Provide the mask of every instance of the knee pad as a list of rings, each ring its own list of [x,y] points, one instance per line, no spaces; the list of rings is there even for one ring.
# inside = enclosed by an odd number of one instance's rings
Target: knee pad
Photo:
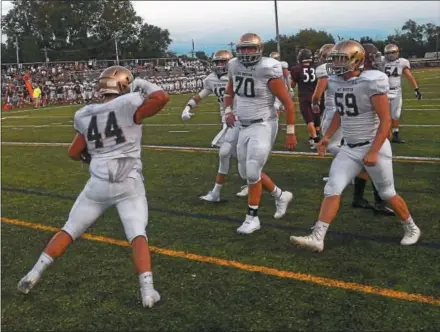
[[[250,184],[254,184],[260,181],[261,177],[262,165],[258,162],[254,160],[249,160],[246,164],[246,178],[248,183]]]
[[[397,98],[395,99],[390,100],[391,116],[393,120],[399,120],[401,115],[401,111],[402,103],[401,99]]]
[[[381,183],[383,184],[375,184],[376,187],[378,191],[379,195],[382,199],[386,201],[393,197],[397,194],[393,185],[385,184]]]
[[[231,151],[231,146],[230,144],[225,142],[221,146],[219,152],[219,166],[218,173],[223,174],[228,174],[230,163],[230,158],[232,154]]]
[[[330,178],[326,184],[324,188],[324,195],[325,197],[336,196],[341,195],[342,193],[343,188],[337,184]]]

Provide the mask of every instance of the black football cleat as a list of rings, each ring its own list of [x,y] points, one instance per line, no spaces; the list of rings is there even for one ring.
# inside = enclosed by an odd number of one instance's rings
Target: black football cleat
[[[374,209],[374,206],[365,199],[363,198],[359,198],[361,199],[357,199],[353,200],[352,205],[353,208],[372,209]]]
[[[378,214],[386,216],[394,216],[396,215],[394,211],[390,208],[387,206],[385,202],[380,202],[375,204],[373,210],[375,214]]]
[[[405,140],[404,140],[400,137],[399,132],[395,132],[392,134],[392,138],[391,142],[394,143],[402,144],[405,143]]]

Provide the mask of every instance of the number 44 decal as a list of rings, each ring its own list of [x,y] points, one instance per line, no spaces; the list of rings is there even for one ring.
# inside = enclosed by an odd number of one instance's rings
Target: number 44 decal
[[[119,127],[117,122],[115,113],[111,111],[108,115],[107,121],[104,133],[105,134],[104,138],[116,137],[115,143],[117,144],[124,143],[126,140],[123,133],[121,128]],[[92,117],[88,127],[87,134],[87,140],[91,142],[91,141],[95,141],[95,148],[101,148],[104,146],[102,141],[103,137],[102,133],[99,133],[97,125],[97,115],[92,116]]]

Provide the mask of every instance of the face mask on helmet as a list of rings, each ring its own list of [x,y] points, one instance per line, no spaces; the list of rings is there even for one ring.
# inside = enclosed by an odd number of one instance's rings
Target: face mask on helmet
[[[393,51],[385,53],[385,58],[389,61],[394,61],[398,59],[399,55],[400,54],[396,51]]]
[[[361,69],[361,66],[356,66],[359,65],[350,60],[348,56],[344,53],[335,52],[331,52],[328,57],[327,71],[329,75],[336,75],[340,76],[352,71],[359,69]]]
[[[218,75],[223,75],[227,73],[228,69],[227,70],[227,65],[228,61],[226,60],[213,60],[214,70],[214,72]]]
[[[252,65],[257,63],[261,59],[262,55],[262,50],[261,50],[256,46],[244,46],[238,47],[237,45],[236,54],[238,59],[242,64],[247,65]]]

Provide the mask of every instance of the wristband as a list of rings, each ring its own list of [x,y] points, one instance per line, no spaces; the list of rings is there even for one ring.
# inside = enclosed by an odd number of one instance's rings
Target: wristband
[[[197,103],[193,100],[195,99],[191,99],[187,104],[187,107],[188,105],[191,109],[196,107],[197,105]]]
[[[289,134],[295,134],[295,125],[287,125],[286,129],[286,133]]]
[[[223,97],[231,97],[232,99],[232,96],[228,94],[224,94]]]
[[[233,112],[232,111],[232,110],[231,106],[227,106],[225,109],[225,115]]]

